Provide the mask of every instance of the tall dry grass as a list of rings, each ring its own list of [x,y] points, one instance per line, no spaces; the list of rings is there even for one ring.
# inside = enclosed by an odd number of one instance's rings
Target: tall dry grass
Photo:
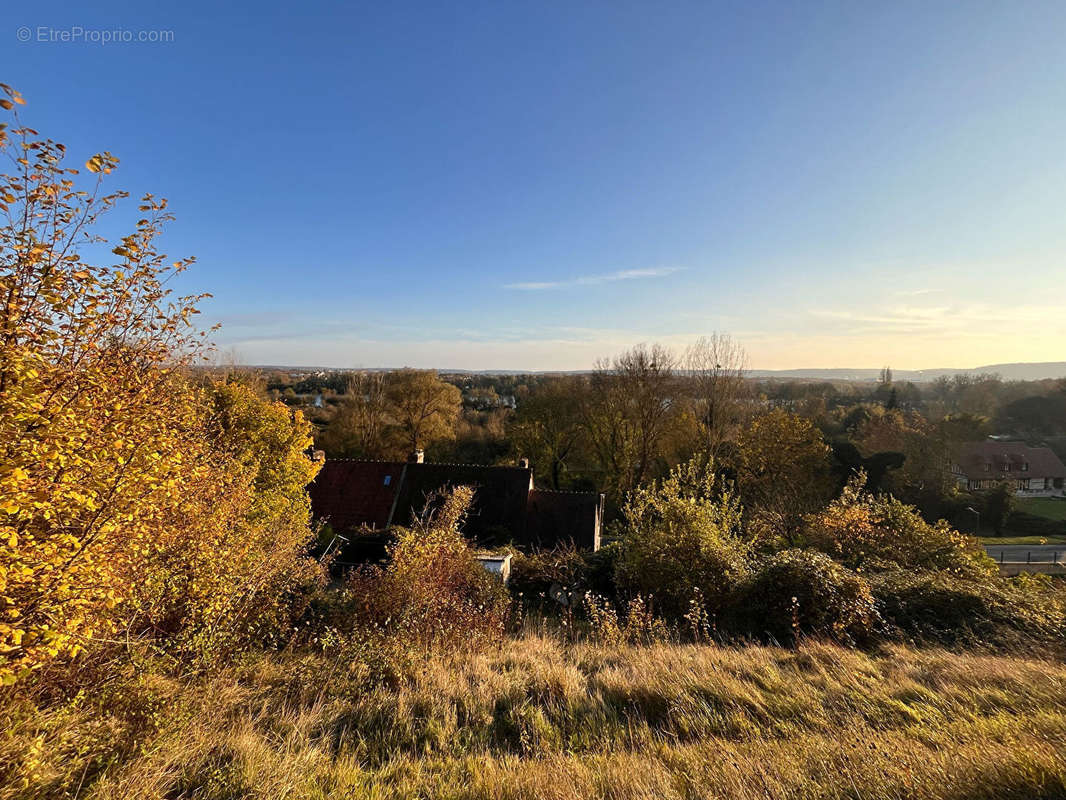
[[[2,708],[8,723],[0,749],[0,798],[433,798],[762,798],[766,797],[941,798],[1065,797],[1066,793],[1066,667],[1052,658],[972,654],[893,647],[871,654],[811,642],[794,649],[665,644],[647,646],[571,644],[530,632],[486,653],[418,658],[391,686],[368,682],[364,671],[334,655],[264,654],[213,677],[184,682],[142,674],[117,676],[99,696],[73,698],[42,709],[25,697]]]

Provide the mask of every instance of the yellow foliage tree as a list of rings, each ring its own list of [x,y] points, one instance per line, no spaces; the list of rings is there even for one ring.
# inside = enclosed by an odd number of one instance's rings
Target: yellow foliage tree
[[[830,498],[832,487],[828,447],[811,421],[780,409],[774,409],[753,419],[738,435],[733,458],[737,487],[749,518],[749,532],[760,538],[779,536],[792,543],[803,515],[823,505]]]
[[[457,387],[440,379],[435,371],[426,370],[404,369],[391,373],[388,377],[385,389],[396,423],[398,436],[409,453],[422,448],[433,442],[454,438],[456,424],[461,407],[461,392]]]
[[[306,488],[320,467],[305,454],[313,442],[310,422],[281,403],[264,401],[250,386],[237,382],[217,382],[203,392],[201,443],[208,445],[196,454],[204,468],[196,483],[186,482],[177,516],[162,530],[142,579],[134,585],[126,623],[136,634],[163,637],[169,648],[184,655],[213,660],[250,642],[271,643],[284,633],[293,591],[321,579],[321,567],[304,552],[311,537],[310,506]]]
[[[204,336],[190,324],[200,296],[174,297],[166,283],[190,264],[192,259],[170,262],[154,243],[169,217],[165,201],[145,195],[133,233],[111,243],[93,233],[95,222],[127,194],[102,192],[102,181],[119,163],[109,152],[93,156],[84,166],[96,179],[88,189],[79,188],[80,170],[64,166],[65,148],[20,123],[15,106],[24,104],[18,93],[2,83],[3,108],[14,112],[14,128],[0,127],[0,145],[17,169],[0,177],[0,475],[0,680],[8,684],[59,657],[73,656],[93,644],[142,625],[151,634],[204,629],[201,624],[224,617],[232,627],[235,587],[247,589],[267,547],[250,544],[247,531],[280,521],[298,538],[309,531],[304,508],[279,508],[256,498],[260,483],[272,474],[248,456],[247,443],[225,426],[205,390],[190,383],[184,369],[204,350]],[[310,432],[304,422],[287,418],[290,446],[306,447]],[[313,476],[313,466],[293,471],[290,458],[283,467],[295,483]],[[222,388],[214,394],[245,410],[250,401]],[[181,611],[164,599],[188,591]],[[284,428],[277,409],[263,425]]]

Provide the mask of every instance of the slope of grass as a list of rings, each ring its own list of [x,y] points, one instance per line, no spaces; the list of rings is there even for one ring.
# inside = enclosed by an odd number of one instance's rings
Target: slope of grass
[[[797,649],[666,644],[643,647],[570,644],[532,633],[485,654],[421,659],[384,683],[368,683],[363,668],[337,656],[288,654],[261,656],[219,675],[186,683],[145,673],[117,676],[107,691],[38,706],[10,699],[4,710],[9,723],[0,750],[0,798],[350,798],[699,798],[826,797],[1021,798],[1066,796],[1066,666],[1053,659],[955,653],[893,646],[871,655],[812,642]]]

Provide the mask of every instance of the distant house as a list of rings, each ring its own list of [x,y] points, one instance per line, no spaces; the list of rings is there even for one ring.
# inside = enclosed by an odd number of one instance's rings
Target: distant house
[[[512,543],[524,549],[549,548],[565,544],[592,550],[599,549],[604,499],[603,494],[535,490],[532,470],[524,460],[519,466],[492,466],[423,463],[420,450],[406,462],[393,462],[349,459],[327,460],[310,488],[313,516],[328,523],[337,534],[385,530],[392,526],[407,526],[437,491],[466,484],[475,490],[473,504],[463,529],[466,536],[480,545],[491,546]]]
[[[1054,452],[1044,445],[1035,447],[1016,441],[989,440],[964,444],[958,449],[951,469],[959,485],[969,490],[988,489],[1003,481],[1010,483],[1017,494],[1024,496],[1066,496],[1066,467]]]

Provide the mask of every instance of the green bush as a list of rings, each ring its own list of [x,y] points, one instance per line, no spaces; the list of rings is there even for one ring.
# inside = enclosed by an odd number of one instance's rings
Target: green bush
[[[1066,535],[1066,521],[1050,519],[1021,511],[1014,511],[1010,516],[1006,527],[1011,534],[1051,537]]]
[[[869,585],[862,577],[823,554],[812,550],[784,550],[764,560],[739,594],[736,615],[741,625],[755,636],[769,635],[784,643],[794,642],[800,634],[811,634],[839,641],[850,642],[866,640],[878,625],[878,616]]]
[[[871,577],[873,592],[886,625],[897,634],[949,644],[983,642],[1000,645],[1008,645],[1023,641],[1061,642],[1066,632],[1066,617],[1064,613],[1064,589],[1046,576],[1021,576],[1011,579],[1000,578],[974,579],[943,572],[918,573],[902,570],[890,570]]]
[[[1011,485],[1006,481],[1000,481],[991,489],[983,492],[984,512],[985,521],[991,525],[996,535],[1002,535],[1004,528],[1016,507],[1016,499]]]
[[[692,599],[701,596],[711,614],[717,614],[748,573],[748,548],[738,536],[741,525],[740,506],[732,492],[717,479],[712,466],[696,459],[673,470],[667,479],[649,487],[638,489],[629,499],[624,509],[623,533],[616,572],[620,592],[649,598],[654,611],[671,620],[679,620],[692,611]]]

